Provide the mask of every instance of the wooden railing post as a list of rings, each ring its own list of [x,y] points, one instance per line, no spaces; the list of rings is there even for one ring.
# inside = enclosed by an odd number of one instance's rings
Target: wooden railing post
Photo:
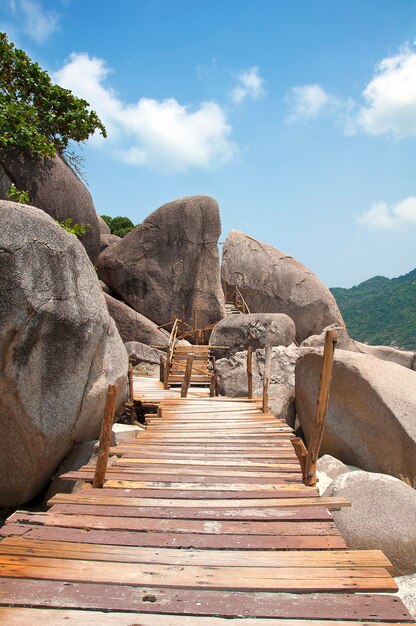
[[[268,413],[269,395],[268,393],[269,391],[270,374],[271,366],[272,348],[271,344],[267,344],[265,348],[265,362],[263,376],[263,396],[262,409],[263,413]]]
[[[164,382],[164,372],[165,360],[163,355],[160,355],[160,382]]]
[[[323,435],[324,426],[327,412],[332,374],[333,361],[336,341],[337,343],[337,332],[334,330],[328,330],[326,334],[320,381],[319,393],[315,417],[308,446],[308,453],[306,459],[304,476],[306,485],[311,486],[316,484],[316,468]]]
[[[252,346],[249,346],[247,350],[247,369],[248,391],[248,397],[250,400],[253,396],[253,392],[252,371],[252,350],[253,352]]]
[[[108,385],[104,414],[100,433],[98,457],[94,475],[93,484],[93,488],[102,488],[105,478],[109,454],[114,416],[118,389],[118,385]]]
[[[216,360],[213,356],[211,360],[212,364],[212,376],[210,386],[210,397],[213,397],[218,396],[218,382],[216,366]]]
[[[129,403],[128,403],[130,415],[130,424],[134,425],[136,417],[134,407],[134,390],[133,371],[133,367],[132,363],[129,363],[128,375],[129,385]]]
[[[187,397],[188,390],[190,383],[192,371],[192,368],[194,357],[193,353],[189,353],[187,359],[184,378],[183,379],[181,387],[181,395],[182,399]]]
[[[168,349],[166,360],[164,366],[164,389],[168,389],[169,376],[171,364],[170,361],[170,353]]]

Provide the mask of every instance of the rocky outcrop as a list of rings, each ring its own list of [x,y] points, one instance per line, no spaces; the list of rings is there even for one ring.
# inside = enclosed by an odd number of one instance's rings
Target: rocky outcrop
[[[149,375],[159,375],[160,371],[160,360],[161,356],[165,356],[165,353],[142,343],[136,341],[132,341],[124,344],[129,357],[129,361],[135,366],[135,371],[145,373]]]
[[[59,155],[52,159],[48,158],[40,158],[32,156],[26,151],[11,149],[0,148],[0,163],[9,180],[20,190],[27,191],[31,204],[51,215],[55,220],[63,221],[69,217],[76,223],[88,225],[86,232],[80,239],[93,263],[97,260],[100,250],[100,230],[97,216],[91,196],[84,184]],[[1,194],[1,198],[8,199],[7,195]]]
[[[100,252],[101,252],[111,245],[112,245],[121,241],[121,238],[117,236],[110,233],[111,234],[101,234],[100,237]]]
[[[169,334],[162,329],[159,329],[156,324],[132,309],[124,303],[114,298],[108,294],[104,293],[105,300],[111,317],[114,319],[119,333],[124,343],[131,342],[139,342],[151,346],[167,346],[169,342]]]
[[[357,471],[343,474],[334,481],[325,492],[326,496],[345,497],[351,502],[351,506],[333,512],[336,524],[351,549],[380,549],[393,563],[395,576],[416,573],[416,536],[414,523],[416,518],[416,491],[396,478],[377,473]]]
[[[80,242],[61,228],[45,213],[36,208],[1,200],[0,207],[0,414],[0,506],[18,505],[29,500],[45,486],[56,468],[75,443],[95,439],[99,433],[108,383],[119,383],[118,406],[122,404],[126,396],[127,354],[112,319],[109,315],[97,276]]]
[[[280,347],[272,348],[271,374],[269,388],[269,403],[272,413],[278,417],[284,419],[293,427],[295,416],[295,365],[300,353],[300,349],[295,347]],[[218,377],[218,386],[219,394],[230,397],[247,397],[247,351],[235,353],[231,358],[218,360],[216,366]],[[261,397],[263,388],[264,350],[258,350],[252,354],[253,396]]]
[[[229,346],[228,350],[220,350],[219,354],[228,357],[237,352],[244,351],[250,346],[255,350],[263,348],[268,344],[275,346],[288,346],[294,342],[296,331],[294,323],[288,316],[283,314],[263,313],[256,313],[252,314],[241,314],[229,315],[218,323],[214,328],[211,335],[210,340],[210,345]]]
[[[110,235],[111,231],[108,225],[101,216],[97,214],[97,217],[100,235]]]
[[[343,327],[338,326],[335,324],[325,328],[321,334],[312,336],[303,341],[301,345],[305,347],[323,347],[325,342],[325,337],[326,331],[333,329],[337,331],[338,339],[336,346],[338,350],[345,350],[369,355],[386,361],[390,361],[411,369],[416,370],[416,353],[409,351],[403,351],[396,348],[385,346],[374,346],[362,343],[354,340],[348,335],[347,330]]]
[[[237,286],[245,299],[251,312],[276,313],[284,313],[294,320],[296,328],[296,337],[298,344],[311,335],[320,333],[326,326],[335,323],[344,326],[343,320],[334,298],[330,292],[314,274],[297,260],[269,245],[261,242],[240,231],[233,230],[229,233],[223,249],[222,278],[228,293]]]
[[[218,321],[225,315],[223,296],[220,282],[218,240],[221,230],[218,205],[214,199],[206,196],[193,196],[180,199],[162,206],[149,216],[144,222],[129,233],[119,242],[105,250],[100,256],[98,264],[99,275],[107,285],[135,310],[158,324],[168,323],[175,315],[181,318],[184,308],[187,321],[193,324],[195,318],[197,327],[202,327]]]
[[[416,413],[416,372],[370,356],[336,349],[328,410],[321,449],[321,454],[329,454],[346,463],[370,471],[390,474],[416,486],[416,422],[414,417]],[[296,366],[296,405],[298,417],[308,442],[316,407],[322,360],[321,355],[310,353],[300,357]]]

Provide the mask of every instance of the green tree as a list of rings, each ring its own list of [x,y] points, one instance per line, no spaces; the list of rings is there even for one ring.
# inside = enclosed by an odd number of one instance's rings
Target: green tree
[[[118,216],[113,218],[105,215],[101,215],[102,218],[110,228],[111,233],[120,237],[123,237],[129,232],[135,228],[135,226],[131,220],[127,217]]]
[[[5,33],[0,33],[0,146],[28,149],[33,155],[53,157],[57,151],[65,154],[70,141],[83,142],[97,130],[106,138],[106,130],[96,113],[90,110],[88,102],[73,95],[71,91],[54,84],[46,71],[42,70],[38,64],[31,61],[24,51],[17,49],[8,39]]]

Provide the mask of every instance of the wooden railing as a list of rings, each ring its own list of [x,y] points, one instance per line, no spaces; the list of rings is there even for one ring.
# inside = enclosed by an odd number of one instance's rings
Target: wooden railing
[[[329,399],[329,394],[331,382],[335,345],[337,341],[337,332],[333,330],[328,330],[326,334],[321,373],[318,399],[316,411],[307,449],[301,437],[294,437],[291,441],[299,460],[302,470],[305,485],[311,486],[315,485],[317,481],[316,477],[317,463],[322,440]]]
[[[234,302],[235,306],[241,313],[245,314],[249,314],[250,310],[241,292],[237,286],[235,288],[234,298]]]

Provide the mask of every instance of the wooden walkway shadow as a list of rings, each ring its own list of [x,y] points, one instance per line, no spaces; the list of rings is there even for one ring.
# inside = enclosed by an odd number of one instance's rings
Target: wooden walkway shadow
[[[307,624],[334,626],[363,624],[414,623],[398,597],[390,594],[397,588],[389,572],[392,566],[380,551],[349,550],[334,523],[330,510],[349,505],[343,498],[320,498],[316,489],[303,484],[299,464],[291,444],[292,430],[283,422],[262,411],[258,401],[163,396],[158,415],[148,416],[148,426],[136,441],[121,444],[110,452],[119,458],[108,468],[104,489],[94,489],[86,483],[78,493],[55,495],[50,502],[51,508],[45,513],[15,512],[0,532],[0,623],[9,625],[84,624],[160,626],[227,626],[230,622],[247,626],[303,626]],[[65,475],[66,479],[92,481],[93,469],[87,466]]]

